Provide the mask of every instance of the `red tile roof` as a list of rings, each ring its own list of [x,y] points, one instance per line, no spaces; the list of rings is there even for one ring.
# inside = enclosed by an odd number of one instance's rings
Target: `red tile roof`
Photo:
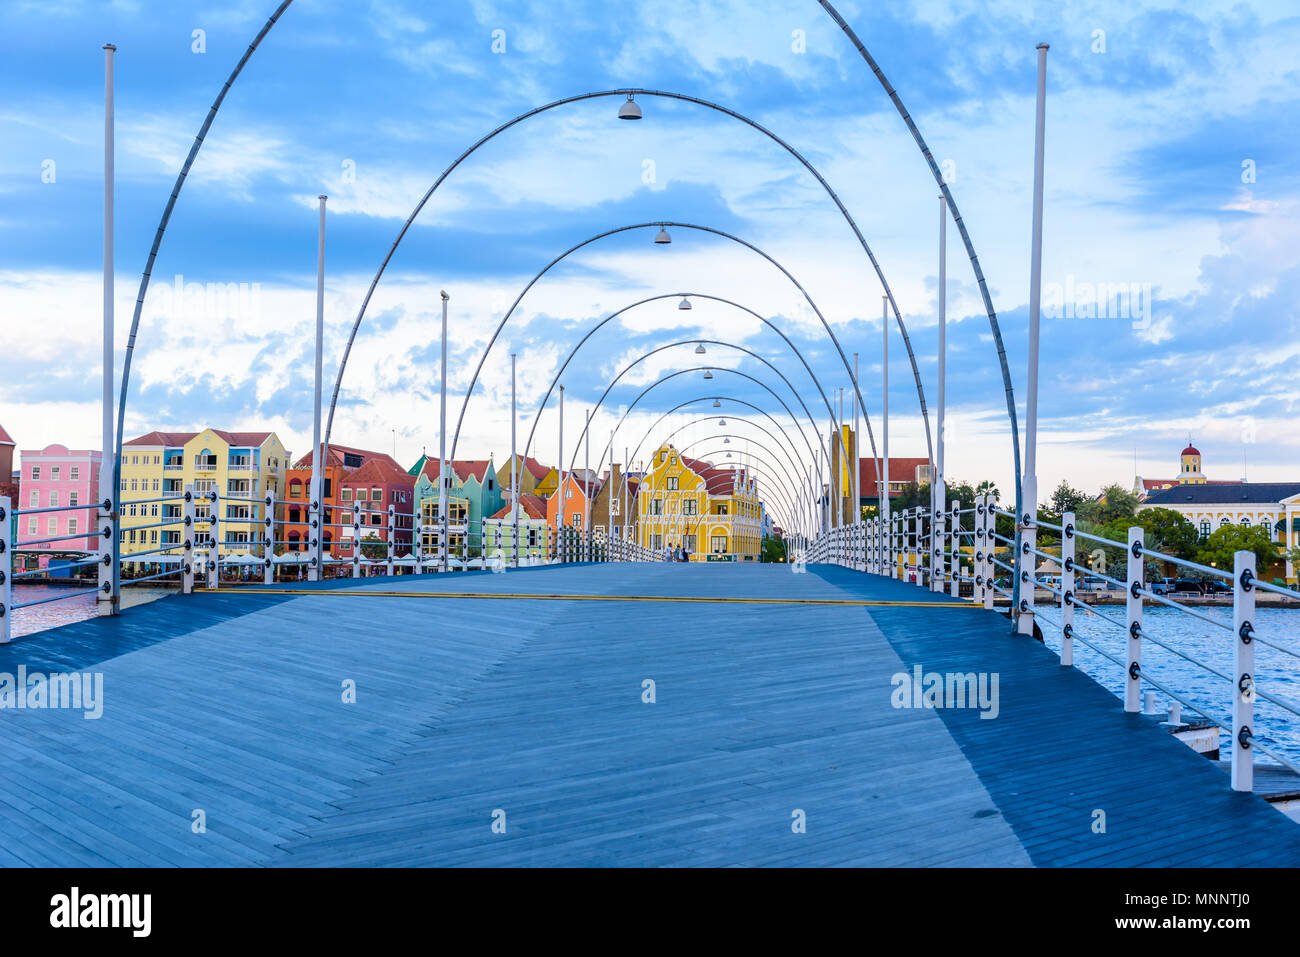
[[[343,467],[345,454],[352,454],[362,456],[363,464],[373,459],[385,461],[393,468],[401,468],[398,462],[386,453],[378,452],[331,443],[327,449],[327,465]],[[314,459],[313,451],[309,451],[294,463],[294,468],[309,468],[313,465]]]
[[[912,482],[917,480],[917,468],[930,465],[927,457],[890,457],[889,459],[889,477],[891,484],[895,482]],[[864,497],[875,497],[877,493],[876,459],[864,455],[860,463],[859,494]]]
[[[521,515],[534,520],[546,520],[546,502],[540,497],[531,493],[522,493],[519,499]],[[494,519],[509,518],[512,506],[508,503],[490,517]]]
[[[366,461],[362,466],[341,477],[340,484],[344,486],[377,483],[388,483],[400,485],[410,488],[414,485],[415,478],[385,456]]]
[[[2,425],[0,425],[0,444],[14,445],[15,443],[10,434],[6,431]]]

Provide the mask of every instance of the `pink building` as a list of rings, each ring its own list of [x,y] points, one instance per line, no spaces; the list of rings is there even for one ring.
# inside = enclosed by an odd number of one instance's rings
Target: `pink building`
[[[30,546],[32,550],[55,551],[97,551],[98,541],[95,533],[97,516],[96,505],[101,451],[72,450],[60,445],[51,445],[42,450],[21,450],[21,487],[19,509],[86,506],[77,510],[52,512],[20,517],[16,547],[22,550],[25,542],[62,536],[74,536],[65,541],[56,541]],[[48,560],[42,555],[39,567],[44,567]]]

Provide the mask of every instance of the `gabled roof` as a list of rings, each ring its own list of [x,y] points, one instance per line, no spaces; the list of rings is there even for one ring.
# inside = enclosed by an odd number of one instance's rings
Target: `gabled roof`
[[[154,431],[122,443],[126,446],[152,446],[173,447],[182,446],[199,434],[199,432],[170,432]],[[260,447],[273,433],[269,431],[254,431],[234,432],[217,429],[210,430],[229,445],[235,447]]]
[[[492,464],[490,460],[449,460],[448,465],[454,477],[462,483],[473,477],[478,483],[482,484],[488,471]],[[436,486],[441,468],[440,459],[430,456],[425,456],[421,472]]]
[[[342,476],[339,482],[343,485],[359,485],[378,482],[412,486],[414,481],[407,472],[386,456],[367,461],[360,467]]]
[[[537,520],[546,520],[546,502],[540,497],[531,493],[522,493],[519,498],[521,517]],[[511,513],[511,504],[507,503],[489,518],[496,519],[509,518]]]
[[[1284,483],[1227,483],[1179,485],[1149,494],[1143,504],[1150,506],[1222,505],[1259,504],[1278,504],[1284,499],[1300,493],[1300,482]]]
[[[890,456],[889,461],[889,483],[916,481],[918,468],[929,466],[929,459],[925,457],[898,457]],[[874,497],[878,494],[877,485],[876,459],[864,455],[860,462],[859,495],[865,497]]]
[[[529,473],[537,480],[543,479],[551,471],[551,467],[539,462],[536,458],[530,457],[519,457],[521,471],[525,470]],[[506,475],[510,475],[510,459],[507,455],[503,468]]]
[[[392,468],[401,468],[398,462],[386,453],[378,452],[331,443],[327,448],[327,466],[345,467],[344,462],[345,454],[361,455],[364,464],[373,459],[385,460]],[[305,455],[299,458],[294,464],[293,468],[310,468],[314,462],[314,451],[308,451]]]
[[[2,425],[0,425],[0,445],[14,445],[15,443],[10,434],[6,431]]]

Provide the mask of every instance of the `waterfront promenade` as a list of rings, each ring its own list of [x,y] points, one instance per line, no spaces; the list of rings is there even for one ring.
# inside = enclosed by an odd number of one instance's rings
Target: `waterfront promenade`
[[[1229,791],[1225,774],[1144,716],[1125,714],[1118,699],[1034,641],[1009,635],[1005,617],[910,586],[824,565],[793,575],[787,566],[615,564],[303,584],[301,594],[210,593],[169,597],[112,618],[80,622],[0,647],[0,672],[89,670],[104,674],[104,716],[87,721],[79,711],[0,710],[0,755],[8,779],[0,794],[0,865],[612,865],[1231,866],[1300,864],[1300,827],[1256,796]],[[997,673],[1000,693],[996,718],[983,720],[978,709],[898,709],[891,704],[892,675],[924,671]],[[1105,813],[1106,833],[1094,833],[1097,810]],[[343,702],[346,682],[355,682],[355,703]]]

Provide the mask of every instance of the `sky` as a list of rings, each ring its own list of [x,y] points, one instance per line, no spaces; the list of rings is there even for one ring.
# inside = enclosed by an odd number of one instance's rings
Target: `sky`
[[[933,175],[880,83],[818,2],[715,0],[448,2],[296,0],[273,28],[228,94],[183,189],[157,259],[136,342],[126,413],[127,437],[155,429],[274,429],[297,456],[311,446],[318,194],[326,194],[325,407],[368,286],[392,253],[362,318],[341,384],[333,440],[414,458],[439,448],[440,290],[449,297],[449,431],[465,409],[457,456],[507,458],[510,442],[510,353],[517,357],[519,440],[549,462],[559,454],[556,399],[537,412],[564,362],[566,459],[591,410],[593,468],[616,430],[617,459],[686,425],[673,441],[699,452],[723,449],[708,396],[726,396],[739,449],[765,470],[800,469],[827,432],[856,353],[864,402],[879,444],[882,402],[881,282],[843,213],[791,149],[817,170],[856,223],[897,300],[936,430],[939,198]],[[1000,324],[1024,437],[1036,43],[1049,42],[1038,463],[1040,490],[1173,476],[1190,436],[1211,479],[1299,480],[1295,377],[1300,271],[1300,180],[1293,149],[1300,118],[1300,17],[1290,3],[924,2],[838,5],[900,95],[941,166],[971,236]],[[0,85],[0,421],[22,447],[100,447],[104,42],[116,43],[116,345],[118,381],[145,259],[174,180],[215,95],[277,3],[267,0],[8,0]],[[948,223],[945,469],[950,479],[1014,484],[1008,414],[994,343],[966,251]],[[890,322],[888,395],[891,455],[926,455],[917,387],[898,327]],[[394,249],[402,225],[447,168],[496,128],[557,99],[615,91],[540,111],[483,142],[447,176]],[[642,121],[616,119],[624,88],[694,96],[752,121],[669,96],[638,95]],[[781,428],[791,462],[752,423]],[[680,223],[667,246],[652,243],[657,226],[661,222]],[[678,293],[713,297],[679,310]]]

